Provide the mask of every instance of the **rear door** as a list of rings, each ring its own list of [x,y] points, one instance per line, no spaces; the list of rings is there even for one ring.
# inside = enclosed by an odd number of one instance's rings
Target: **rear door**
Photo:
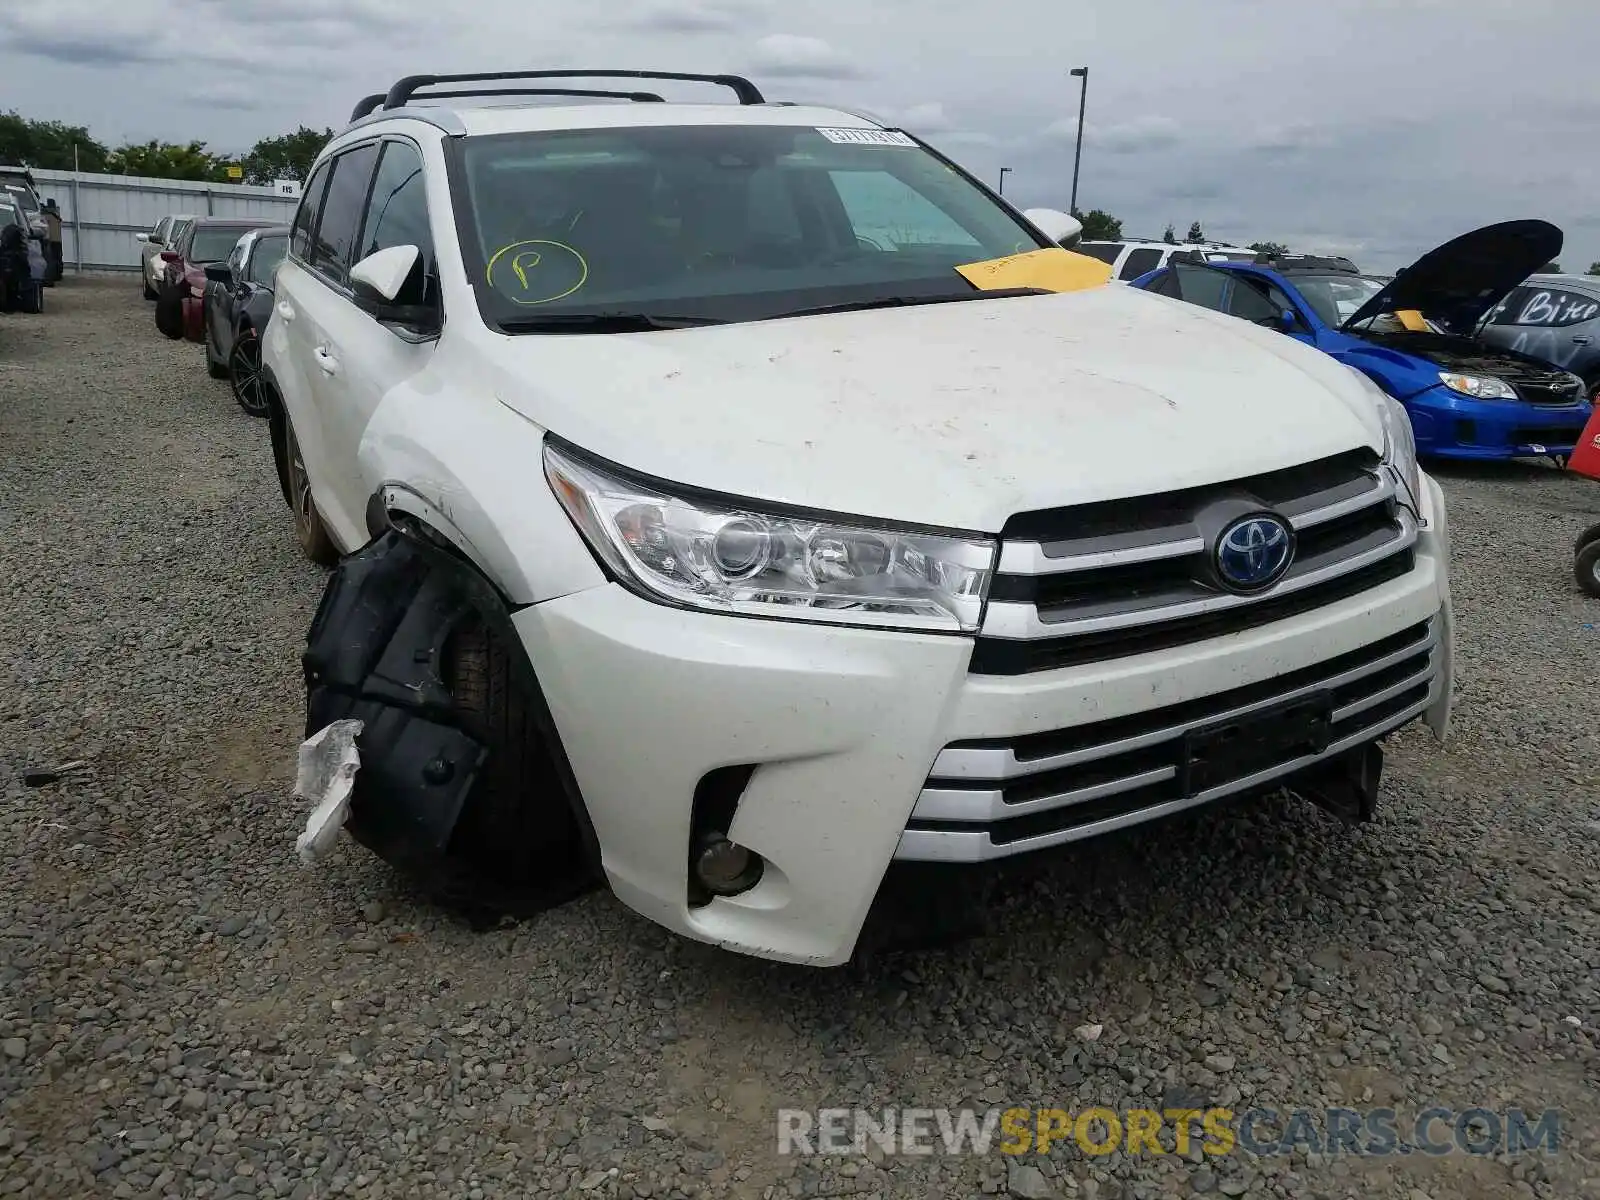
[[[349,289],[349,271],[380,147],[376,140],[346,150],[331,160],[329,178],[303,273],[293,296],[287,300],[294,313],[289,322],[297,338],[297,358],[309,387],[312,411],[306,426],[296,426],[320,512],[336,542],[347,552],[366,542],[363,505],[349,506],[357,468],[353,448],[343,436],[338,412],[347,382],[346,372],[363,370],[363,365],[346,351],[349,333],[362,318]],[[280,304],[273,325],[285,315]]]
[[[329,328],[328,349],[337,361],[336,369],[321,380],[321,406],[324,435],[332,458],[340,467],[331,481],[341,508],[365,530],[365,511],[369,495],[383,480],[368,477],[359,469],[361,442],[379,404],[426,369],[435,353],[437,324],[412,328],[378,320],[369,310],[357,306],[352,299],[335,329]],[[396,302],[438,311],[439,290],[421,150],[411,141],[392,137],[383,141],[371,188],[357,217],[359,234],[352,239],[351,265],[381,250],[402,246],[417,246],[422,264]]]
[[[301,320],[301,309],[315,306],[311,295],[320,285],[311,267],[317,229],[333,162],[331,158],[315,168],[307,184],[291,228],[289,252],[280,268],[274,310],[262,342],[263,360],[283,405],[301,457],[320,503],[328,473],[312,379],[314,373],[311,354],[316,341],[308,319]],[[333,515],[324,512],[325,523]]]

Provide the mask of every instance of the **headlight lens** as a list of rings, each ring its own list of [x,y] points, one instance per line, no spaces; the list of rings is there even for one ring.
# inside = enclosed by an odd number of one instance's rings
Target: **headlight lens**
[[[1412,512],[1420,516],[1421,511],[1420,498],[1422,493],[1421,474],[1414,435],[1409,416],[1401,404],[1386,394],[1380,393],[1380,412],[1384,420],[1386,439],[1385,461],[1392,468],[1406,492]]]
[[[1439,372],[1439,380],[1450,390],[1478,399],[1496,399],[1517,400],[1518,396],[1514,389],[1503,380],[1493,377],[1478,376],[1448,372]]]
[[[751,507],[671,495],[667,489],[618,477],[548,443],[544,455],[546,476],[558,499],[593,550],[622,578],[659,600],[706,610],[830,623],[969,633],[977,630],[994,563],[995,543],[990,539],[905,531],[829,519],[763,513]]]

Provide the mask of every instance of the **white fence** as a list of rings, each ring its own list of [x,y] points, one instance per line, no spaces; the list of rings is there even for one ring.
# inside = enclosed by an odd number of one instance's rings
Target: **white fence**
[[[289,224],[298,204],[298,195],[285,195],[280,188],[35,169],[31,170],[41,199],[54,198],[61,211],[64,263],[82,270],[137,270],[141,261],[136,234],[150,230],[163,216],[172,213],[225,217],[266,217]]]

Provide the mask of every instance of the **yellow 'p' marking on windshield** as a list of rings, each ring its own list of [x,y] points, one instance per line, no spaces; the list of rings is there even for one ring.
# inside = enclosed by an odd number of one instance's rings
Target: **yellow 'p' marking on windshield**
[[[513,303],[530,306],[553,302],[574,294],[586,283],[589,275],[589,263],[579,251],[564,243],[546,239],[529,239],[508,244],[495,252],[486,265],[485,282]],[[515,279],[515,284],[504,274],[506,265]],[[575,274],[575,282],[567,282]]]

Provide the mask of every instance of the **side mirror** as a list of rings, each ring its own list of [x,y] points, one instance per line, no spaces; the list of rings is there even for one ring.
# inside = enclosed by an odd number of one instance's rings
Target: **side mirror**
[[[1296,313],[1293,309],[1285,308],[1279,313],[1279,329],[1286,334],[1293,334],[1299,329],[1300,323]]]
[[[421,328],[437,328],[440,316],[434,307],[420,303],[424,289],[422,255],[417,245],[401,245],[380,250],[359,261],[350,269],[350,283],[358,304],[379,321]]]
[[[1068,248],[1081,240],[1083,229],[1081,222],[1070,214],[1057,210],[1045,208],[1036,208],[1024,211],[1023,216],[1048,237],[1051,241]]]
[[[230,268],[225,264],[212,263],[205,266],[204,271],[207,281],[226,285],[232,283],[233,279]]]
[[[180,256],[176,251],[168,250],[162,250],[159,256],[162,262],[170,263],[179,261]]]
[[[357,297],[372,303],[386,304],[395,302],[420,260],[420,250],[412,244],[386,248],[364,258],[351,268],[350,277],[352,288]]]
[[[142,232],[135,235],[136,241],[143,243],[151,242],[152,240],[151,235]]]

